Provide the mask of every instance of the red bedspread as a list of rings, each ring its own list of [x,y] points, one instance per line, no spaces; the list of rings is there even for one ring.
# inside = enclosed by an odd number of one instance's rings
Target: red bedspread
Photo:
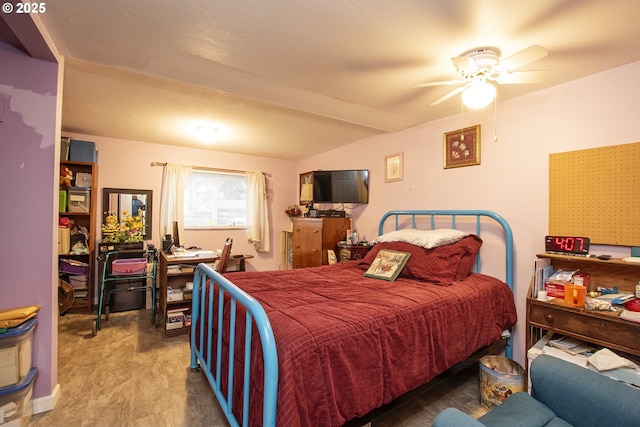
[[[512,294],[506,284],[485,275],[475,274],[450,286],[442,286],[401,278],[393,282],[363,277],[363,272],[354,261],[307,269],[264,272],[234,273],[226,276],[234,283],[257,299],[265,308],[273,329],[279,357],[278,426],[338,426],[355,417],[359,417],[428,381],[466,358],[479,349],[499,339],[502,331],[516,324],[516,312]],[[254,402],[252,406],[251,425],[260,425],[262,413],[261,402]],[[256,392],[261,393],[260,381],[254,381]]]

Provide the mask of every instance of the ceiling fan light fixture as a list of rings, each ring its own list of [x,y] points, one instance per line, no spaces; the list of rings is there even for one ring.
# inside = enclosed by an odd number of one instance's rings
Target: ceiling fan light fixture
[[[462,94],[462,99],[465,106],[472,109],[480,109],[490,104],[496,96],[496,87],[484,80],[482,81],[478,81],[472,82],[468,88],[466,88]]]

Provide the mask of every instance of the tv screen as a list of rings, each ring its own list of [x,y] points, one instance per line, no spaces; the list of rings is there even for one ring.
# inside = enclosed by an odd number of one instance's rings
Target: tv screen
[[[368,203],[369,193],[369,183],[368,170],[340,170],[336,171],[313,171],[313,203]]]

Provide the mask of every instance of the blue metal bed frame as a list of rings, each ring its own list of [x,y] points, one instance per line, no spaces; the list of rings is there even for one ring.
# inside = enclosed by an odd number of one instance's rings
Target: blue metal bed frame
[[[203,365],[205,374],[231,426],[248,426],[249,416],[248,410],[243,410],[243,418],[240,423],[233,414],[232,399],[234,387],[234,355],[236,328],[235,323],[238,304],[246,308],[244,369],[243,376],[243,408],[249,408],[250,386],[249,378],[251,355],[252,326],[255,322],[261,340],[264,364],[264,378],[263,427],[276,426],[276,418],[278,383],[278,362],[276,344],[272,329],[266,313],[258,301],[224,277],[205,264],[199,264],[194,275],[194,288],[192,304],[191,349],[190,369],[199,370],[199,363]],[[475,234],[481,235],[482,218],[490,218],[499,224],[504,232],[505,252],[505,281],[513,292],[513,236],[509,224],[499,215],[493,212],[484,210],[397,210],[385,213],[379,223],[378,234],[383,234],[385,223],[390,217],[395,220],[395,230],[409,220],[411,228],[415,228],[421,218],[430,217],[431,229],[435,228],[437,217],[451,217],[451,228],[456,228],[458,218],[475,217]],[[223,390],[222,377],[222,333],[218,334],[216,343],[212,342],[213,334],[208,333],[205,341],[205,330],[211,331],[214,324],[221,332],[224,318],[224,306],[225,294],[229,299],[229,338],[226,394]],[[213,313],[214,304],[219,308],[217,318],[209,315],[207,325],[201,325],[198,332],[197,325],[204,312]],[[216,355],[216,367],[211,366],[205,355],[211,355],[215,345]],[[512,342],[509,338],[505,351],[507,357],[512,358]],[[476,261],[476,271],[480,272],[480,253]],[[218,301],[214,301],[214,288],[218,289]],[[211,282],[209,292],[205,292],[207,281]]]

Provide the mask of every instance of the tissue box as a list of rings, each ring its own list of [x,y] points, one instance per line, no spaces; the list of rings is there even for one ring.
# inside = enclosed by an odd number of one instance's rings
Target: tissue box
[[[7,387],[18,383],[24,379],[28,374],[32,366],[32,353],[33,331],[37,322],[37,316],[16,327],[8,328],[7,332],[0,334],[0,387]]]

